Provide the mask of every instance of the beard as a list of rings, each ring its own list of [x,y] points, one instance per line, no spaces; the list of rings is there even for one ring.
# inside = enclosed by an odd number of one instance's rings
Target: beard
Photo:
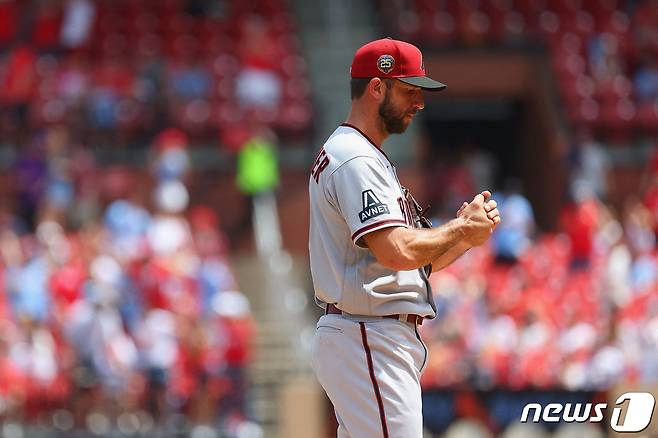
[[[386,130],[390,134],[400,134],[405,132],[409,123],[405,121],[406,113],[395,108],[390,101],[388,92],[387,92],[383,102],[379,106],[378,112]]]

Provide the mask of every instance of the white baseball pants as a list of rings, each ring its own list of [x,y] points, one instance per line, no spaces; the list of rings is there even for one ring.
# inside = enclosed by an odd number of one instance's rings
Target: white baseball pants
[[[321,317],[318,322],[312,349],[312,365],[320,382],[334,406],[339,425],[337,438],[422,438],[423,434],[420,376],[427,362],[427,350],[413,324],[394,319],[330,314]]]

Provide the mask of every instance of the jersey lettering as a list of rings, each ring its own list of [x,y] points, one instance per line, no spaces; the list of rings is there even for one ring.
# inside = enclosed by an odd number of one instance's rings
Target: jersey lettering
[[[324,148],[322,148],[317,157],[311,170],[311,174],[316,183],[319,183],[319,178],[322,171],[326,169],[329,164],[329,159]]]
[[[411,226],[415,225],[413,223],[410,206],[407,200],[402,198],[403,197],[398,197],[397,201],[398,201],[399,206],[403,216],[406,224]]]

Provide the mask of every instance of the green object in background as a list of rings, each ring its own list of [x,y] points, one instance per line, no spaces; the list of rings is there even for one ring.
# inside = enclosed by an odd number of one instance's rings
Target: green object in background
[[[243,193],[251,195],[257,194],[273,190],[279,184],[279,176],[277,154],[274,146],[270,143],[259,137],[254,137],[245,144],[238,154],[237,161],[237,173],[236,182],[239,188]]]

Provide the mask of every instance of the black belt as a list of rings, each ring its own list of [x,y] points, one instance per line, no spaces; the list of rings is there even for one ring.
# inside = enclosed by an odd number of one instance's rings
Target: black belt
[[[424,317],[414,314],[394,314],[390,315],[385,315],[381,318],[395,319],[408,322],[417,325],[422,325]],[[325,314],[342,314],[344,313],[333,304],[327,304],[326,307]]]

